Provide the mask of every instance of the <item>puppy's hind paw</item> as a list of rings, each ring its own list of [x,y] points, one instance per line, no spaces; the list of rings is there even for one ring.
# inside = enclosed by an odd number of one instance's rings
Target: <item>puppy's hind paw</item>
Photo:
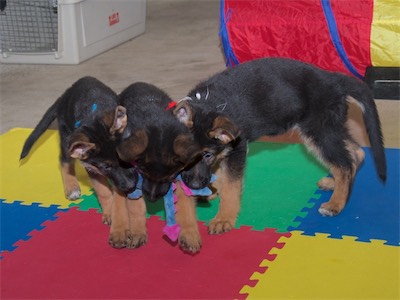
[[[330,177],[324,177],[318,181],[317,186],[322,190],[328,191],[333,190],[334,190],[335,184],[334,178]]]
[[[323,208],[320,207],[318,210],[318,211],[322,216],[326,216],[331,217],[335,215],[334,212],[331,211],[327,209]]]
[[[329,202],[325,202],[327,203],[323,203],[318,210],[318,211],[322,216],[326,216],[331,217],[338,215],[342,210],[338,205],[335,205]]]
[[[79,199],[81,194],[80,189],[76,189],[78,190],[73,190],[66,192],[66,195],[67,199],[72,200],[72,201],[75,200]]]

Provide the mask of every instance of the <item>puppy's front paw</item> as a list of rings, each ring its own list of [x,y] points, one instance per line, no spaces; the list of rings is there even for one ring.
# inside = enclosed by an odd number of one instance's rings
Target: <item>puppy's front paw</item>
[[[109,240],[108,240],[110,245],[115,248],[122,248],[127,247],[128,243],[132,240],[132,236],[130,231],[128,230],[123,230],[121,231],[117,231],[111,232],[109,236]]]
[[[145,233],[141,233],[143,234],[132,234],[132,236],[128,243],[127,244],[127,248],[137,248],[147,243],[147,234]]]
[[[192,253],[196,253],[200,251],[202,244],[201,237],[199,232],[197,228],[193,228],[191,229],[182,229],[179,235],[178,241],[181,248],[185,251]]]
[[[210,234],[221,234],[230,231],[234,226],[234,222],[228,220],[214,219],[210,222],[208,230],[209,235]]]

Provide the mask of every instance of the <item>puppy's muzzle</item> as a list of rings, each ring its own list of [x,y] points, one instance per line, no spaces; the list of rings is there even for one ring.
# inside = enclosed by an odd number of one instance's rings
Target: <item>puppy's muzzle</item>
[[[164,196],[168,191],[170,187],[171,183],[169,182],[154,182],[144,177],[143,180],[142,191],[143,193],[150,202],[154,202],[158,199]]]
[[[181,173],[181,174],[183,182],[190,188],[193,189],[202,189],[209,185],[211,180],[211,175],[209,176],[199,176],[194,175],[194,176],[188,173],[184,172]]]
[[[136,189],[136,187],[138,180],[138,175],[137,171],[133,168],[129,168],[131,169],[126,169],[121,172],[117,173],[117,172],[113,173],[109,176],[113,184],[121,191],[127,194],[131,193],[132,192]]]

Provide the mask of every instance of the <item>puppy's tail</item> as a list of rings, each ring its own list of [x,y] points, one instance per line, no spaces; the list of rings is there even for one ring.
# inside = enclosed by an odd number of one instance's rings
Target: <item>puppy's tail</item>
[[[370,142],[373,156],[378,175],[383,182],[386,182],[387,170],[386,159],[380,121],[379,117],[372,93],[368,86],[364,83],[355,78],[351,78],[347,85],[348,93],[353,99],[349,100],[355,100],[361,108],[366,129]]]
[[[29,153],[32,147],[36,141],[46,130],[50,125],[56,118],[59,105],[61,98],[59,98],[46,112],[41,119],[32,132],[26,140],[23,147],[22,151],[20,155],[20,160],[21,160],[26,157]]]

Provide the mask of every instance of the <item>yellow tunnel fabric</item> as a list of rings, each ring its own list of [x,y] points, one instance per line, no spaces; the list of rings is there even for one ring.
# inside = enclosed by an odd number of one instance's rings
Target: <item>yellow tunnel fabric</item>
[[[373,66],[398,67],[400,66],[400,0],[374,0],[373,19],[371,29],[371,44],[370,48],[371,54],[371,61]]]

